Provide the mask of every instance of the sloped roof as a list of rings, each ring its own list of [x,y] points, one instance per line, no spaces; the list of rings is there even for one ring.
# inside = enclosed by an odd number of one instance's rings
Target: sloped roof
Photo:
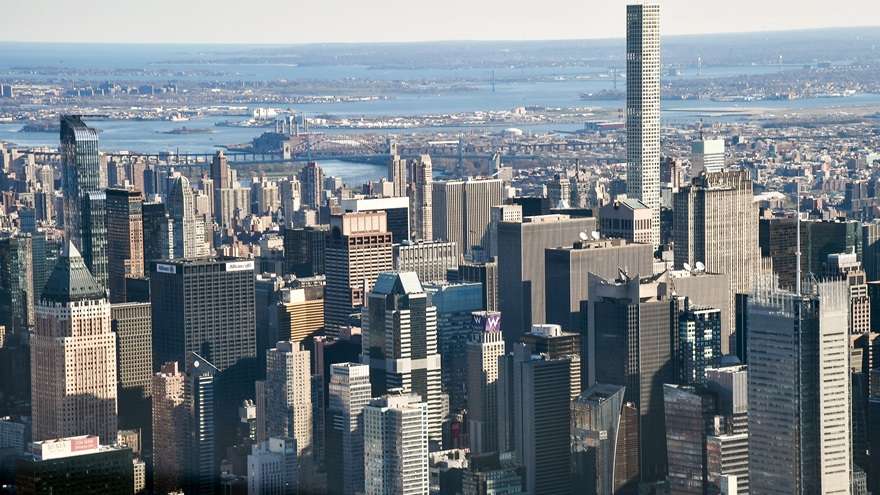
[[[380,273],[372,291],[373,293],[389,295],[395,292],[395,287],[399,284],[399,288],[398,293],[406,294],[419,293],[424,292],[423,288],[418,276],[415,272],[385,272]]]
[[[62,303],[85,300],[105,298],[105,294],[103,289],[94,278],[88,269],[81,255],[72,242],[68,241],[58,259],[57,263],[42,292],[42,299]]]

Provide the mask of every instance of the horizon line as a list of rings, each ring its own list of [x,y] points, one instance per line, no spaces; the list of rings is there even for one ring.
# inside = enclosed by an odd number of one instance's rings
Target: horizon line
[[[534,38],[460,39],[434,39],[399,41],[388,40],[368,41],[325,41],[303,42],[284,42],[280,41],[250,42],[188,41],[184,42],[174,41],[135,41],[131,42],[105,41],[45,41],[0,39],[0,44],[83,45],[170,46],[178,45],[203,46],[249,46],[254,47],[277,46],[308,46],[331,45],[369,45],[392,44],[400,45],[411,44],[454,43],[494,43],[511,42],[524,43],[596,41],[618,41],[627,39],[625,36],[586,38]],[[661,34],[662,39],[675,38],[731,36],[758,34],[767,34],[845,30],[880,29],[880,24],[874,25],[842,26],[814,27],[769,30],[765,29],[738,31],[721,31],[694,33]]]

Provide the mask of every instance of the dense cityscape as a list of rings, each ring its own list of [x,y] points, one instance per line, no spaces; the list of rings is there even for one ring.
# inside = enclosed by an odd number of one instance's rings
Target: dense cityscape
[[[0,64],[0,494],[291,495],[728,495],[880,493],[880,368],[872,365],[880,327],[880,57],[873,51],[878,29],[779,38],[781,50],[735,35],[702,44],[698,57],[679,39],[661,54],[661,5],[643,2],[620,10],[626,40],[545,45],[520,43],[464,45],[269,48],[216,55],[163,53],[171,62],[99,68]],[[274,79],[266,75],[280,66],[311,68],[331,75]],[[362,76],[331,76],[342,61],[359,66]],[[566,93],[534,102],[527,91]]]

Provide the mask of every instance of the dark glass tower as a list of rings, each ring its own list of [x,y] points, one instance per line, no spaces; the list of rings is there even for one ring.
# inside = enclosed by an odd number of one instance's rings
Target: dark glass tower
[[[254,261],[229,258],[204,258],[196,260],[176,260],[150,263],[153,341],[153,370],[158,369],[165,363],[174,361],[182,362],[188,353],[195,352],[218,368],[217,409],[218,450],[233,441],[238,420],[237,408],[245,398],[252,397],[256,371],[256,351]]]
[[[663,383],[675,383],[674,348],[672,329],[677,328],[678,300],[667,298],[665,285],[653,279],[630,279],[624,276],[619,280],[607,280],[590,273],[590,301],[584,306],[587,325],[587,354],[584,358],[588,375],[587,385],[606,383],[626,386],[624,401],[633,404],[639,412],[639,470],[642,483],[662,479],[666,472],[666,440],[663,403]]]
[[[63,222],[68,238],[79,248],[83,248],[83,202],[88,200],[87,193],[99,191],[101,186],[99,150],[97,132],[85,124],[78,115],[62,115],[60,125],[61,185],[63,197]]]
[[[185,403],[187,420],[186,437],[180,440],[185,442],[184,475],[187,494],[202,495],[211,495],[215,494],[218,478],[218,464],[215,458],[216,436],[216,427],[215,423],[217,402],[215,398],[216,393],[218,369],[197,354],[190,352],[186,358]]]

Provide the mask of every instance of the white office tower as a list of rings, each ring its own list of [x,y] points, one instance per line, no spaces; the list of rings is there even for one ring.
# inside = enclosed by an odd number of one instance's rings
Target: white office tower
[[[264,442],[273,437],[289,436],[296,440],[296,451],[298,462],[298,474],[297,479],[300,487],[308,491],[311,480],[312,458],[312,401],[310,352],[302,349],[299,343],[281,341],[277,343],[277,347],[266,352],[266,379],[257,390],[263,392],[257,398],[257,442]]]
[[[252,445],[252,453],[247,456],[248,495],[297,495],[297,468],[296,441],[289,437],[273,437],[266,441]]]
[[[383,394],[398,388],[420,396],[428,406],[430,440],[439,442],[442,438],[441,424],[443,420],[441,385],[441,357],[438,351],[437,327],[438,323],[437,308],[431,304],[415,272],[380,273],[362,311],[362,363],[371,365],[370,376],[374,393]]]
[[[432,186],[433,178],[432,162],[429,155],[420,155],[418,159],[412,159],[410,173],[411,185],[409,193],[410,201],[410,213],[412,217],[410,224],[413,239],[426,240],[433,240]]]
[[[723,139],[709,140],[705,140],[701,137],[699,140],[692,142],[691,146],[692,152],[692,159],[690,173],[691,177],[699,176],[703,172],[709,173],[716,172],[721,172],[725,165],[725,144]]]
[[[627,31],[626,50],[626,73],[627,101],[626,122],[627,196],[641,201],[652,210],[652,232],[653,246],[658,247],[660,239],[660,13],[659,4],[627,5],[626,27]]]
[[[329,495],[353,495],[364,492],[364,407],[369,404],[371,397],[370,371],[368,365],[353,363],[331,364],[329,390],[329,406],[325,426],[328,491]]]
[[[475,455],[498,451],[498,427],[497,423],[498,405],[498,358],[505,354],[505,345],[500,328],[501,313],[495,312],[474,312],[473,317],[473,331],[467,344],[468,402],[469,442],[471,453]]]
[[[807,284],[803,295],[772,289],[758,289],[748,299],[748,408],[750,492],[764,494],[849,494],[852,465],[849,335],[847,326],[849,297],[845,281]]]
[[[416,395],[405,395],[399,394],[384,396],[373,400],[364,409],[364,459],[365,495],[429,495],[428,438],[428,406]]]

